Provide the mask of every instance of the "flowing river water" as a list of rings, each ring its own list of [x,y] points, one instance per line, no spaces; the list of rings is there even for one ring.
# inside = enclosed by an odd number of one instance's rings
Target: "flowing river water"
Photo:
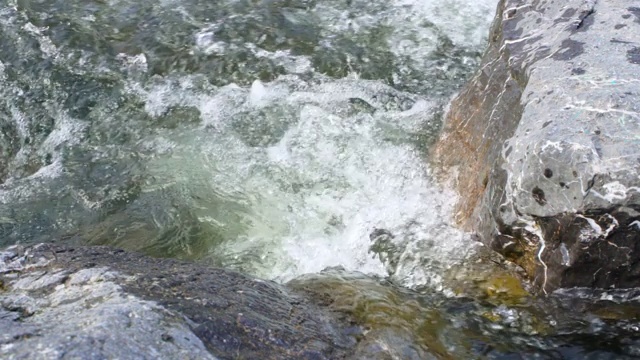
[[[479,64],[497,1],[427,0],[5,0],[0,8],[0,245],[53,241],[112,245],[157,256],[183,258],[237,270],[300,287],[313,293],[323,288],[380,335],[393,358],[423,358],[427,352],[439,358],[611,358],[640,356],[640,345],[634,337],[640,325],[634,292],[607,293],[578,290],[559,292],[546,299],[529,297],[510,272],[488,261],[481,247],[451,224],[450,214],[455,195],[434,183],[426,159],[428,148],[439,132],[446,104]],[[370,284],[352,272],[364,273],[385,283]],[[342,274],[324,278],[318,274],[326,269]]]

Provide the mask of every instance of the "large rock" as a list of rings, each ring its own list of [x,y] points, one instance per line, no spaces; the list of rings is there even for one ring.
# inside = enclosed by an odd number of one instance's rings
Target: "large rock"
[[[85,247],[71,248],[48,244],[27,247],[14,246],[0,252],[0,359],[215,359],[340,359],[349,355],[355,357],[357,327],[342,325],[343,321],[331,312],[323,310],[295,292],[277,284],[259,280],[237,273],[169,259],[156,259],[104,247]]]
[[[38,245],[30,247],[14,247],[0,252],[0,359],[319,359],[406,360],[489,358],[552,358],[581,354],[585,358],[633,359],[640,351],[637,330],[640,326],[637,302],[639,291],[565,291],[543,298],[529,297],[514,278],[501,274],[478,283],[475,301],[465,296],[445,297],[441,293],[408,291],[384,280],[336,269],[305,275],[283,285],[261,281],[232,272],[173,260],[154,259],[104,247],[73,248],[50,245]]]
[[[456,217],[465,228],[476,231],[483,242],[522,266],[542,292],[548,292],[560,287],[584,286],[593,287],[634,287],[640,284],[640,4],[625,0],[574,0],[554,1],[532,0],[500,0],[490,36],[490,43],[481,67],[465,88],[451,103],[442,136],[433,149],[433,161],[460,194]]]

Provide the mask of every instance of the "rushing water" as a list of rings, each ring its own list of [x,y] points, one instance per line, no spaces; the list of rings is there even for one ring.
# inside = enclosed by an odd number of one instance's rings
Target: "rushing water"
[[[3,163],[0,222],[4,243],[48,240],[57,236],[97,244],[111,244],[156,255],[208,260],[215,264],[239,269],[264,277],[282,280],[334,266],[381,275],[390,273],[409,286],[441,285],[441,271],[467,257],[475,248],[464,235],[447,224],[453,195],[434,187],[424,160],[425,150],[439,130],[443,106],[478,63],[495,5],[493,0],[473,4],[426,1],[339,1],[112,1],[14,1],[0,11],[2,47],[1,98]]]
[[[496,302],[446,300],[437,316],[447,318],[428,328],[448,334],[459,326],[473,326],[488,339],[503,338],[505,326],[518,333],[508,342],[516,349],[545,348],[571,340],[537,340],[543,327],[548,334],[553,311],[564,308],[565,300],[550,303],[553,309],[534,319],[541,303],[527,302],[526,310],[519,310],[522,289],[492,271],[473,274],[480,250],[468,235],[450,226],[450,212],[455,195],[434,185],[425,158],[427,149],[438,133],[444,108],[450,97],[477,67],[497,1],[427,0],[93,0],[7,0],[0,7],[0,244],[55,241],[113,245],[150,254],[203,261],[283,282],[335,266],[384,278],[407,288],[451,294],[462,293],[458,286],[471,282],[481,298],[503,299]],[[392,344],[407,341],[438,349],[439,357],[493,352],[462,343],[424,337],[419,307],[395,309],[377,287],[363,297],[379,299],[394,310],[381,313],[391,318],[404,314],[416,321],[398,325],[412,334],[409,338],[386,338]],[[592,333],[571,321],[567,334]],[[582,354],[582,342],[566,351]],[[608,323],[609,334],[620,328]],[[343,285],[333,284],[338,294]]]

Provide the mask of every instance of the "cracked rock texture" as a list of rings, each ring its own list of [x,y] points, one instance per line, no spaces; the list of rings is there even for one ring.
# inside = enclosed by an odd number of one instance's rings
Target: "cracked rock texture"
[[[354,347],[357,331],[351,328],[348,336],[336,317],[283,286],[259,280],[237,273],[169,259],[156,259],[105,247],[84,247],[72,248],[49,244],[42,244],[28,247],[14,246],[0,252],[0,359],[303,359],[341,359]]]
[[[541,292],[549,292],[560,287],[640,287],[640,56],[640,3],[626,0],[574,0],[554,1],[532,0],[501,0],[498,8],[481,68],[452,102],[446,120],[443,134],[433,149],[433,162],[460,195],[456,218],[466,229],[476,231],[483,242],[523,267]]]

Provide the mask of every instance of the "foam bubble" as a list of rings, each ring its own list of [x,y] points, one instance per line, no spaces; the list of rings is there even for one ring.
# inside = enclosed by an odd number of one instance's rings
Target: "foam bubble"
[[[288,78],[268,83],[255,82],[249,90],[223,89],[205,101],[202,97],[199,102],[204,119],[209,115],[224,123],[217,130],[172,139],[176,146],[171,156],[154,160],[149,167],[155,177],[167,182],[183,182],[188,189],[193,182],[199,185],[186,190],[204,200],[197,203],[201,221],[207,221],[217,227],[230,228],[237,219],[228,214],[216,217],[211,207],[217,201],[208,194],[242,200],[234,214],[243,218],[241,227],[221,244],[213,245],[211,256],[229,264],[252,262],[252,271],[261,276],[284,281],[305,273],[317,272],[327,267],[336,266],[386,276],[388,268],[368,249],[372,245],[370,235],[376,228],[384,228],[393,234],[403,260],[394,273],[401,282],[414,286],[441,282],[439,272],[464,257],[467,238],[464,234],[447,225],[454,196],[437,188],[432,182],[427,165],[413,146],[405,141],[387,141],[388,129],[408,133],[418,130],[435,104],[398,91],[377,82],[358,80],[339,80],[312,85]],[[258,128],[266,136],[273,136],[278,139],[267,146],[255,146],[243,139]],[[375,113],[352,112],[354,96],[370,104]],[[278,135],[279,120],[291,108],[296,116],[286,126],[286,130]],[[234,120],[242,114],[250,120],[241,127],[233,126]],[[166,100],[164,91],[149,91],[154,94]],[[223,116],[213,114],[212,102]],[[229,97],[236,98],[233,102],[219,101]],[[402,106],[403,101],[410,101],[410,106]],[[273,109],[266,114],[260,109]]]

